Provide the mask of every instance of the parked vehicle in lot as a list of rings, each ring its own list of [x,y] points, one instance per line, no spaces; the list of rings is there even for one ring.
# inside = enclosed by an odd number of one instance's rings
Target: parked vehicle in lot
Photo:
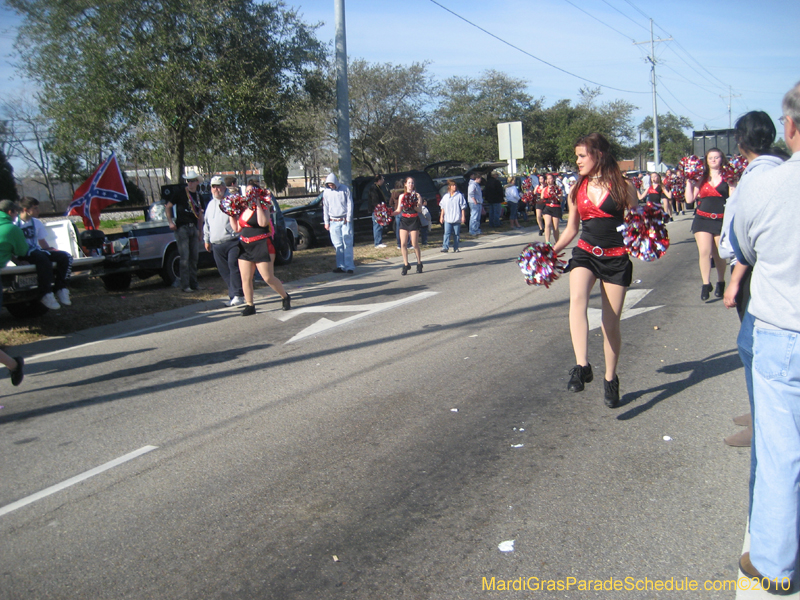
[[[151,208],[144,208],[145,223],[124,224],[122,233],[109,235],[106,239],[105,250],[109,256],[117,255],[128,259],[120,261],[118,267],[104,276],[103,280],[107,289],[119,290],[129,288],[133,274],[142,279],[159,275],[168,286],[180,279],[180,261],[174,233],[170,228],[166,219],[150,220]],[[279,205],[275,201],[272,216],[276,232],[274,242],[277,253],[275,259],[276,265],[285,265],[291,262],[298,238],[298,229],[297,222],[291,218],[284,217]],[[202,243],[198,261],[198,268],[215,267],[213,255],[205,250]]]
[[[68,218],[44,222],[47,232],[46,240],[52,247],[70,253],[73,258],[71,279],[77,279],[96,276],[103,277],[107,268],[116,269],[116,262],[98,253],[93,256],[92,249],[83,247],[76,227]],[[39,302],[42,295],[38,287],[38,280],[35,266],[31,264],[19,265],[9,262],[0,272],[3,289],[3,304],[14,317],[33,317],[45,314],[49,309]]]
[[[283,214],[296,220],[299,234],[297,250],[302,250],[319,243],[329,243],[329,235],[324,225],[322,193],[308,204],[288,209]],[[410,177],[414,178],[417,192],[425,199],[434,223],[438,223],[440,195],[433,181],[425,171],[407,171],[405,172],[384,174],[384,183],[382,187],[387,200],[396,181]],[[359,177],[353,180],[352,188],[354,203],[354,215],[353,230],[355,235],[364,234],[372,235],[372,215],[369,209],[368,196],[369,186],[374,182],[374,177]]]

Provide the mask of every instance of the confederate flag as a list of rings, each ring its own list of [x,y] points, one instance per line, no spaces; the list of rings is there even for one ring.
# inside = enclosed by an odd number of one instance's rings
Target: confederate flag
[[[73,196],[73,200],[67,209],[66,215],[80,215],[87,230],[95,229],[99,227],[101,211],[110,205],[128,199],[128,195],[121,172],[116,159],[116,155],[113,151],[108,159],[96,169],[94,173],[79,187]]]

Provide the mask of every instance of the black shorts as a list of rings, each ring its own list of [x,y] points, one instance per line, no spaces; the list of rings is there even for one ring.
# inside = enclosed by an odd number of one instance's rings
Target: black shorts
[[[542,212],[543,215],[548,215],[557,219],[561,219],[562,215],[562,210],[560,206],[556,207],[552,207],[545,205]]]
[[[267,263],[271,262],[270,254],[275,254],[275,250],[270,237],[249,243],[239,240],[239,259],[249,262],[256,263]]]
[[[419,216],[411,217],[401,216],[400,223],[400,229],[410,231],[421,231],[421,222]]]
[[[576,267],[583,267],[591,271],[594,276],[600,280],[608,283],[625,287],[630,287],[632,280],[632,262],[627,254],[617,257],[598,257],[578,247],[573,248],[572,257],[564,272],[568,272]]]
[[[703,232],[711,233],[712,235],[716,237],[721,235],[723,219],[712,219],[695,214],[691,229],[692,233]]]

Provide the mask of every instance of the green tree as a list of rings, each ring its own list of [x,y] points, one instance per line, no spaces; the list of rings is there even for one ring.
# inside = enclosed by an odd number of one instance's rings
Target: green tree
[[[173,180],[182,174],[187,153],[195,149],[222,149],[226,144],[219,131],[236,138],[242,152],[252,156],[279,155],[292,146],[293,132],[288,118],[303,87],[306,70],[322,59],[323,51],[310,26],[280,3],[251,0],[175,0],[95,3],[52,0],[5,0],[25,19],[16,43],[28,75],[40,82],[42,89],[39,100],[44,112],[55,121],[55,134],[61,143],[72,143],[82,148],[95,148],[100,156],[142,120],[153,120],[162,127]]]
[[[9,199],[15,201],[19,200],[19,197],[13,172],[13,169],[1,147],[0,150],[0,199]]]
[[[692,151],[692,142],[684,130],[692,130],[692,122],[687,118],[670,113],[658,116],[659,128],[658,136],[660,161],[671,164],[677,164],[682,157],[689,155]],[[641,122],[638,129],[645,141],[635,147],[638,153],[652,160],[654,152],[653,145],[653,119],[649,115]]]
[[[351,141],[351,150],[354,172],[365,174],[418,168],[427,158],[428,115],[426,108],[434,88],[426,63],[414,63],[407,67],[401,65],[368,63],[361,58],[350,62],[348,69],[349,112]]]
[[[434,114],[434,136],[431,142],[432,159],[439,160],[455,159],[473,163],[496,160],[498,156],[497,124],[501,122],[524,121],[527,115],[539,105],[525,91],[527,84],[524,80],[514,79],[501,72],[489,70],[476,79],[468,77],[453,77],[446,80],[439,90],[441,100]]]

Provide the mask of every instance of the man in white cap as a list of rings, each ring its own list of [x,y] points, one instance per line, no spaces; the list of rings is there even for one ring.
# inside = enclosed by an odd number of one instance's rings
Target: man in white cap
[[[231,225],[229,216],[220,209],[220,201],[226,197],[227,187],[220,176],[214,176],[211,180],[212,199],[207,206],[205,214],[203,232],[205,249],[213,254],[219,272],[228,287],[229,305],[234,306],[245,303],[238,263],[239,251],[239,237]]]
[[[200,289],[197,278],[197,270],[199,250],[203,235],[203,211],[202,202],[198,192],[199,181],[200,175],[195,171],[191,169],[186,172],[184,179],[186,183],[185,195],[179,193],[174,200],[166,203],[166,214],[170,229],[175,233],[180,259],[180,287],[184,292],[191,293]],[[172,209],[175,205],[175,219],[173,220]]]

